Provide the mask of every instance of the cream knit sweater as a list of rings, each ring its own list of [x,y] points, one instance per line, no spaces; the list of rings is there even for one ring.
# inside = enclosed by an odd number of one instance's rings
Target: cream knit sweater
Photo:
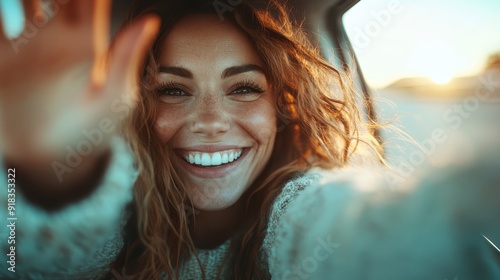
[[[262,249],[262,264],[273,279],[338,279],[342,280],[369,279],[379,280],[416,279],[500,279],[499,253],[480,235],[485,233],[493,242],[500,243],[500,224],[497,217],[500,212],[500,149],[489,150],[477,157],[478,161],[452,163],[419,178],[408,178],[395,185],[381,170],[345,169],[327,173],[316,170],[288,182],[274,203],[269,214],[269,222]],[[132,187],[137,176],[131,155],[122,140],[115,139],[113,145],[113,158],[101,185],[91,196],[56,213],[48,213],[27,203],[20,193],[16,192],[15,273],[7,270],[9,247],[7,240],[10,233],[7,226],[0,226],[0,279],[97,279],[101,277],[116,279],[129,279],[119,271],[110,272],[109,267],[123,246],[123,229],[128,217],[124,210],[132,199]],[[229,241],[213,250],[199,250],[199,256],[208,279],[214,279],[229,245]],[[194,256],[181,269],[181,279],[200,279],[201,273]],[[7,224],[7,188],[2,186],[0,193],[0,220]],[[1,184],[6,181],[7,166],[0,169]],[[223,271],[227,273],[231,267],[224,267]],[[23,176],[18,169],[16,176]]]
[[[132,187],[137,176],[133,163],[132,156],[122,139],[113,139],[113,156],[107,172],[100,186],[90,197],[76,204],[71,205],[56,213],[49,213],[26,202],[20,193],[16,192],[16,258],[15,273],[6,270],[7,255],[3,253],[0,257],[1,264],[0,279],[8,278],[16,279],[96,279],[109,277],[109,267],[124,245],[123,232],[128,216],[124,209],[132,201]],[[264,241],[263,255],[267,256],[269,249],[274,243],[276,226],[288,203],[296,197],[300,191],[317,180],[317,176],[307,175],[288,182],[273,207],[266,237]],[[199,250],[199,258],[203,265],[207,279],[214,279],[229,247],[229,240],[213,250]],[[181,269],[181,279],[201,279],[201,270],[194,255]],[[5,188],[0,191],[2,221],[7,221],[7,192]],[[7,252],[8,227],[1,227],[2,252]],[[121,271],[111,271],[111,278],[125,278]],[[5,168],[1,168],[1,178],[5,178]],[[225,267],[223,271],[227,275],[230,267]],[[24,176],[18,172],[17,176]]]

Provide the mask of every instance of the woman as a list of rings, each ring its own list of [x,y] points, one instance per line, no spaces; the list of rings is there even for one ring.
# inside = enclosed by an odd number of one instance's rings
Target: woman
[[[142,93],[142,103],[134,113],[131,143],[148,143],[143,146],[136,144],[135,150],[144,167],[135,190],[137,221],[139,225],[138,238],[127,248],[133,261],[125,262],[126,269],[137,263],[139,267],[135,270],[147,278],[164,270],[171,276],[176,274],[182,266],[187,253],[196,257],[196,248],[219,248],[231,240],[230,249],[218,250],[222,256],[213,257],[230,265],[232,278],[267,276],[263,256],[269,248],[262,248],[264,239],[273,233],[268,224],[277,223],[280,214],[268,220],[271,207],[288,196],[295,196],[304,186],[300,183],[313,177],[305,174],[314,166],[328,169],[348,166],[354,154],[361,154],[361,142],[368,144],[373,155],[378,155],[379,146],[372,138],[362,133],[366,127],[361,122],[353,90],[346,85],[338,72],[320,57],[319,51],[310,44],[299,28],[290,21],[283,7],[275,1],[263,9],[244,3],[239,5],[221,21],[212,3],[204,1],[191,1],[169,5],[161,1],[155,4],[145,3],[135,8],[133,17],[146,11],[159,14],[162,19],[160,35],[153,45],[144,78],[146,83]],[[200,262],[207,277],[212,277],[220,268],[220,261],[210,260],[206,263]],[[139,253],[135,252],[133,245],[148,246]],[[283,194],[285,184],[289,189]],[[190,263],[191,268],[199,265]]]
[[[269,277],[266,256],[272,243],[273,224],[278,222],[281,212],[272,213],[273,217],[268,218],[273,205],[286,203],[302,189],[315,181],[315,176],[306,173],[312,168],[339,168],[348,165],[354,154],[359,154],[362,141],[373,149],[371,154],[378,154],[378,144],[363,132],[354,93],[337,71],[324,61],[299,28],[289,20],[283,7],[273,0],[267,8],[245,3],[239,5],[221,21],[211,2],[192,1],[167,4],[163,1],[140,3],[132,11],[131,21],[146,13],[157,13],[162,20],[159,34],[152,47],[143,74],[140,101],[132,113],[128,139],[136,155],[140,173],[134,188],[134,205],[125,236],[116,233],[116,228],[101,228],[109,220],[126,221],[127,217],[119,217],[120,206],[130,198],[118,195],[101,215],[105,216],[99,226],[90,223],[82,234],[61,234],[57,228],[36,229],[49,240],[55,235],[63,239],[86,236],[81,246],[71,246],[76,240],[62,241],[58,251],[63,262],[72,263],[71,276],[89,276],[90,271],[100,274],[118,252],[123,252],[114,265],[115,270],[144,279],[156,278],[162,273],[170,278],[190,278],[207,277],[238,278]],[[114,193],[105,185],[112,185],[124,189],[133,182],[134,173],[131,169],[126,150],[115,139],[113,155],[101,182],[93,193],[89,187],[78,186],[88,191],[80,196],[91,195],[74,206],[61,210],[63,214],[71,211],[87,211],[83,205],[93,200],[104,200],[102,192]],[[97,257],[83,268],[70,260],[83,251],[97,251],[88,247],[92,240],[100,244],[90,232],[107,232],[109,239],[97,253]],[[40,192],[23,186],[40,184],[26,179],[21,186],[28,200],[54,208]],[[83,161],[89,168],[74,168],[79,172],[91,174],[97,160],[88,157]],[[62,167],[54,170],[60,175],[78,177]],[[36,269],[43,271],[50,267],[50,257]],[[127,111],[113,102],[110,107],[120,114]],[[94,158],[106,159],[104,152],[94,153]],[[44,237],[31,239],[35,244],[43,242]],[[99,251],[109,251],[111,256],[104,257]],[[83,135],[98,135],[90,130]],[[59,193],[59,202],[67,199]],[[121,46],[120,37],[115,46]],[[122,251],[124,237],[127,243]],[[119,163],[116,156],[124,158]]]
[[[373,224],[369,215],[358,226],[357,219],[335,219],[328,215],[353,205],[371,206],[374,201],[366,198],[356,201],[350,191],[343,187],[356,178],[367,178],[359,170],[344,172],[335,188],[316,188],[320,177],[312,168],[340,170],[359,161],[375,162],[379,160],[378,145],[366,132],[368,127],[361,122],[353,91],[339,73],[325,62],[300,29],[289,21],[283,8],[275,2],[263,8],[243,3],[237,6],[221,20],[211,3],[196,2],[167,4],[161,1],[157,3],[138,3],[132,14],[132,27],[124,30],[115,42],[113,55],[109,61],[109,78],[101,80],[101,74],[91,77],[101,91],[86,98],[98,104],[93,107],[111,109],[111,120],[129,117],[130,103],[115,98],[129,89],[122,79],[134,80],[134,73],[145,50],[151,49],[143,71],[139,102],[127,123],[127,138],[135,154],[136,163],[120,138],[111,140],[111,153],[102,144],[85,155],[83,141],[74,140],[75,135],[85,135],[90,142],[104,142],[113,130],[101,113],[84,120],[97,125],[81,130],[82,125],[64,140],[49,139],[49,156],[34,144],[26,151],[16,146],[13,136],[3,134],[9,145],[5,167],[16,166],[19,173],[51,166],[49,173],[61,174],[63,181],[50,188],[50,177],[39,174],[17,176],[20,190],[16,203],[25,209],[19,215],[16,274],[2,273],[13,278],[85,278],[134,276],[140,279],[168,278],[195,279],[308,278],[308,249],[317,253],[315,272],[349,272],[338,259],[324,257],[338,248],[351,248],[348,243],[337,243],[327,236],[320,241],[331,246],[321,253],[311,241],[334,228],[338,237],[363,233],[363,227]],[[149,48],[156,26],[153,18],[135,19],[149,12],[157,13],[162,19],[159,35]],[[46,212],[30,205],[26,199],[45,208],[59,208],[54,212]],[[102,5],[96,2],[76,1],[84,8]],[[376,251],[369,255],[373,265],[381,255]],[[391,213],[407,209],[402,201]],[[321,225],[311,223],[311,216],[323,219]],[[102,173],[102,180],[81,180]],[[374,207],[373,214],[386,211],[388,207]],[[104,71],[97,62],[92,70],[99,74]],[[352,260],[360,261],[367,258],[352,253]],[[27,259],[42,256],[40,261],[31,264]],[[131,200],[133,183],[134,206],[125,208]],[[78,155],[82,164],[69,165]],[[71,87],[79,79],[70,75]],[[8,82],[3,82],[2,89],[8,89]],[[63,6],[64,15],[71,15]],[[326,274],[316,274],[316,280]],[[342,217],[351,217],[347,211]]]

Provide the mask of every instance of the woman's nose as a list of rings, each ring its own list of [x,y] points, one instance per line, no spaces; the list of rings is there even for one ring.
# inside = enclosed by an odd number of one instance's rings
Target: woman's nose
[[[215,98],[207,98],[202,100],[193,113],[194,117],[191,124],[190,128],[193,133],[200,134],[207,137],[212,137],[217,136],[226,132],[229,130],[230,124],[228,116],[225,110],[221,100],[215,100]]]

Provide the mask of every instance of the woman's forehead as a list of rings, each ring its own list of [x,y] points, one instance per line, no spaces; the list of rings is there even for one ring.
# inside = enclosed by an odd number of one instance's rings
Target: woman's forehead
[[[196,14],[187,16],[178,21],[164,38],[162,44],[162,50],[159,56],[159,64],[189,67],[194,67],[201,64],[211,64],[215,67],[221,64],[228,66],[227,64],[235,65],[254,64],[262,66],[261,60],[251,39],[244,31],[233,23],[227,20],[222,21],[215,15]]]

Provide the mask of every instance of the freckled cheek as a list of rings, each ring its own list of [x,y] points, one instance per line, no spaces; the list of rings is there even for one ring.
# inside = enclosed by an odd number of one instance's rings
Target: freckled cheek
[[[275,135],[277,130],[277,122],[274,107],[265,105],[267,106],[258,106],[245,110],[241,110],[237,118],[245,129],[252,134],[254,138],[262,144],[267,143],[274,140]]]
[[[180,130],[184,122],[181,112],[177,112],[176,110],[172,110],[160,109],[158,112],[155,123],[155,130],[160,137],[162,141],[167,142],[171,140],[174,136],[176,132]]]

